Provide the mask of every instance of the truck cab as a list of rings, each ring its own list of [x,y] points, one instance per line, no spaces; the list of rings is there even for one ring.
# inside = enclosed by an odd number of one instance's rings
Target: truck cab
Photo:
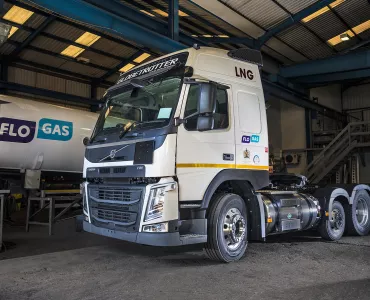
[[[307,224],[300,219],[296,221],[290,219],[290,211],[285,224],[279,223],[278,212],[272,215],[274,197],[262,196],[255,191],[269,185],[268,138],[265,105],[259,67],[262,63],[260,53],[249,49],[227,50],[194,47],[156,59],[122,74],[116,84],[107,91],[103,108],[85,152],[83,200],[84,214],[83,227],[85,231],[133,242],[157,246],[173,246],[197,243],[205,243],[206,254],[211,258],[223,261],[232,261],[240,258],[246,249],[248,240],[264,240],[268,230],[298,230],[308,226],[315,226],[320,215],[320,206],[310,198],[298,197],[296,201],[284,202],[299,207],[298,201],[305,201],[312,206]],[[271,222],[275,226],[266,226]]]

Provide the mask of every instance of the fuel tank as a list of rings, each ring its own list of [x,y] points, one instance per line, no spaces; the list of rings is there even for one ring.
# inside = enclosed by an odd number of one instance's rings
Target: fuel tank
[[[273,192],[265,191],[261,191],[262,198],[264,205],[266,220],[266,233],[277,233],[298,230],[305,230],[313,228],[317,225],[321,217],[321,209],[318,200],[311,195],[286,191],[279,191]]]
[[[5,95],[0,95],[0,169],[26,169],[63,172],[82,172],[85,148],[82,141],[85,137],[90,137],[98,117],[98,114],[39,102]]]

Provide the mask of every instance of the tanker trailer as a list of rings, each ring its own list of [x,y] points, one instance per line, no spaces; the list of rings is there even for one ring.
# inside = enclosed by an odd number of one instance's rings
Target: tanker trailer
[[[46,184],[50,181],[58,181],[67,182],[79,180],[82,176],[83,159],[85,148],[83,144],[83,139],[90,136],[97,120],[98,114],[80,110],[4,95],[0,95],[0,182],[7,183],[21,180],[21,187],[28,189],[40,189],[40,183]]]

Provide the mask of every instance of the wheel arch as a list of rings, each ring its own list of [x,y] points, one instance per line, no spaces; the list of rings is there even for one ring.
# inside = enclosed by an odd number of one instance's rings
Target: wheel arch
[[[350,205],[352,205],[357,192],[360,191],[365,190],[369,195],[370,197],[370,186],[363,184],[358,184],[360,185],[356,185],[353,189],[350,197]]]
[[[331,213],[334,200],[339,202],[344,206],[345,210],[347,209],[350,204],[350,198],[349,194],[347,190],[341,187],[327,187],[325,188],[321,188],[316,191],[313,195],[315,197],[319,200],[321,207],[324,209],[325,215],[324,219],[326,220],[332,218]]]
[[[219,173],[216,176],[208,187],[202,202],[202,208],[207,210],[207,215],[212,201],[213,195],[224,192],[231,192],[240,196],[246,203],[248,211],[249,225],[250,239],[260,241],[265,239],[265,217],[262,199],[259,195],[255,193],[255,190],[259,189],[268,185],[268,171],[244,170],[224,170]]]

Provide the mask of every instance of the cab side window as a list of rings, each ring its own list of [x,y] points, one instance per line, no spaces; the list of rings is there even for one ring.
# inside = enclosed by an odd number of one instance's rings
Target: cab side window
[[[214,115],[213,115],[215,120],[214,129],[224,129],[229,127],[228,105],[227,90],[223,89],[218,89],[216,97],[216,109]],[[200,90],[200,85],[195,84],[190,86],[189,92],[184,114],[184,117],[186,117],[196,113],[198,105]],[[197,126],[197,116],[193,116],[188,119],[185,124],[185,128],[190,131],[196,130]]]

